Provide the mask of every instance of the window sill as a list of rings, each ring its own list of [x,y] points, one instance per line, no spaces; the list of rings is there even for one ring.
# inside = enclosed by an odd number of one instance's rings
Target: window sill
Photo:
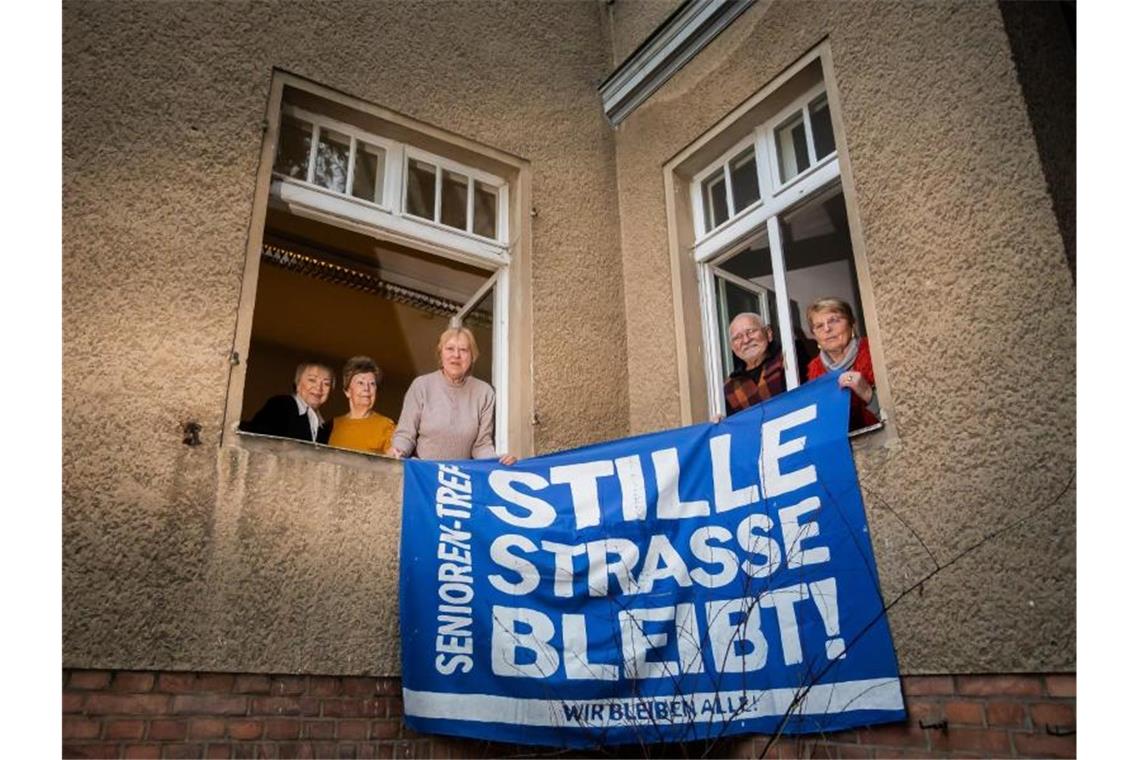
[[[323,462],[343,465],[357,469],[368,469],[373,470],[377,467],[398,467],[402,470],[402,460],[381,454],[339,448],[317,443],[270,435],[235,430],[226,443],[249,451],[283,456],[287,458],[313,462]]]

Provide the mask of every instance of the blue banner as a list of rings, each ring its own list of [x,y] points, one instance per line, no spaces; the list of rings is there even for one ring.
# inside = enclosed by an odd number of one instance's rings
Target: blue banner
[[[866,520],[847,436],[849,395],[828,376],[723,421],[634,437],[529,459],[507,468],[494,461],[406,461],[400,567],[400,606],[405,720],[417,732],[567,747],[713,739],[736,733],[812,733],[905,719],[895,654],[883,608]]]

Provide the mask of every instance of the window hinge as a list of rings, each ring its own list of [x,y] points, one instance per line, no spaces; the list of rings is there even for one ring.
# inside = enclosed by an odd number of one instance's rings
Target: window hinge
[[[240,356],[236,350],[230,352],[228,359],[231,366],[237,366],[240,362]]]

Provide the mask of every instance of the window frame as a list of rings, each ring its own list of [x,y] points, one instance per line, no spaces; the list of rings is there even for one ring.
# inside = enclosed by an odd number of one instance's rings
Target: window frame
[[[243,414],[254,411],[242,408],[268,207],[281,203],[292,213],[477,267],[487,273],[487,280],[458,312],[460,316],[471,310],[493,286],[493,381],[496,391],[496,450],[526,456],[533,452],[533,430],[529,424],[533,411],[533,388],[529,382],[529,363],[522,358],[530,355],[532,337],[529,316],[530,218],[521,211],[529,201],[532,172],[527,160],[278,69],[273,69],[246,245],[246,254],[225,405],[224,424],[219,444],[244,447],[259,436],[237,432]],[[287,112],[385,149],[385,169],[383,205],[352,196],[349,181],[343,194],[275,172],[282,115]],[[403,216],[393,202],[403,194],[395,168],[406,164],[404,149],[412,147],[497,188],[496,238],[492,240],[442,225],[436,225]],[[347,112],[401,138],[394,139],[295,104],[285,92],[295,91],[299,99],[339,113]],[[368,457],[343,457],[344,452],[313,444],[290,447],[298,457],[331,456],[339,463],[367,465]],[[461,162],[438,154],[441,147],[462,157]],[[315,142],[311,142],[308,168],[312,167]]]
[[[672,273],[674,322],[682,424],[691,424],[723,410],[722,367],[714,268],[766,232],[773,252],[772,265],[782,346],[786,352],[794,351],[787,297],[787,274],[784,270],[780,218],[789,209],[833,184],[843,195],[850,237],[855,287],[864,312],[859,334],[868,337],[876,373],[876,391],[884,421],[889,418],[893,405],[878,325],[865,246],[829,42],[825,38],[664,163],[667,232]],[[750,139],[758,142],[757,158],[761,174],[761,202],[706,232],[698,184]],[[815,162],[787,182],[779,184],[774,129],[798,111],[810,123],[812,102],[826,95],[835,148],[824,156],[815,155],[814,133],[806,132]],[[899,438],[893,425],[879,425],[853,443],[857,448],[884,445]],[[785,369],[798,375],[794,356]]]
[[[382,203],[377,203],[321,186],[312,181],[318,140],[311,140],[306,178],[302,180],[276,171],[277,141],[273,147],[271,195],[285,203],[293,213],[321,219],[338,226],[359,230],[362,225],[366,234],[419,249],[428,244],[428,252],[477,266],[495,268],[509,261],[509,182],[502,177],[392,138],[385,137],[325,115],[284,102],[279,113],[310,122],[316,137],[320,128],[342,132],[352,138],[346,188],[351,189],[357,140],[385,148],[385,159]],[[439,210],[439,187],[442,170],[448,170],[468,175],[470,189],[477,180],[496,189],[496,237],[490,238],[409,213],[405,210],[408,162],[412,157],[436,165],[436,218]],[[467,204],[471,208],[474,200],[471,196]]]

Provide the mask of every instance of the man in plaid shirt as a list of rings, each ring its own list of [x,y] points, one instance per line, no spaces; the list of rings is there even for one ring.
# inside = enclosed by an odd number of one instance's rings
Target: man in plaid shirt
[[[729,325],[729,333],[732,352],[737,358],[736,369],[725,382],[724,387],[727,414],[731,415],[768,399],[786,390],[783,353],[778,342],[774,342],[771,328],[764,323],[760,314],[745,312],[736,316]]]

